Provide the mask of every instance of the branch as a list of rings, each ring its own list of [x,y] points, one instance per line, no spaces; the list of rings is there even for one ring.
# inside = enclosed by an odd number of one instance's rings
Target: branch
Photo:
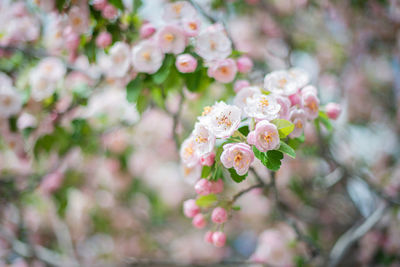
[[[267,186],[267,185],[263,183],[260,183],[253,185],[241,191],[234,195],[231,201],[229,202],[232,204],[240,197],[246,193],[251,191],[252,190],[256,188],[263,188]]]
[[[329,267],[333,267],[338,266],[341,261],[350,247],[354,243],[367,233],[382,217],[389,206],[386,202],[382,202],[378,207],[363,223],[359,225],[355,225],[352,227],[338,239],[331,251],[329,258],[330,258]]]

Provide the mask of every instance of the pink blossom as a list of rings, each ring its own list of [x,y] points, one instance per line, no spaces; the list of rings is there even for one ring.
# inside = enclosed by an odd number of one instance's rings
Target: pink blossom
[[[140,29],[140,37],[143,39],[145,39],[151,36],[155,33],[156,29],[151,23],[147,22],[142,25]]]
[[[55,171],[55,172],[49,174],[44,177],[40,185],[39,189],[44,193],[51,193],[57,190],[62,184],[64,179],[64,175],[63,173],[59,171]]]
[[[279,134],[276,126],[273,124],[265,120],[264,120],[257,123],[254,131],[251,131],[248,135],[247,139],[248,143],[256,146],[256,148],[262,152],[266,152],[266,151],[275,149],[279,147],[280,141]]]
[[[223,247],[225,245],[226,241],[226,237],[225,233],[218,231],[219,232],[214,232],[212,236],[212,240],[214,245],[217,247]]]
[[[197,205],[195,200],[193,199],[189,199],[184,202],[183,207],[184,215],[189,218],[193,218],[194,217],[200,212],[200,208]]]
[[[218,81],[222,83],[229,83],[233,81],[237,72],[237,68],[234,60],[229,58],[225,59],[214,62],[211,65],[208,69],[208,76],[213,78]]]
[[[203,31],[197,36],[196,40],[195,49],[196,53],[204,59],[209,62],[224,59],[230,55],[232,51],[232,44],[226,33],[221,25],[217,24],[210,27]]]
[[[106,0],[93,0],[93,6],[96,10],[100,11],[104,9],[108,3],[108,1]]]
[[[247,173],[251,163],[254,161],[254,154],[250,146],[244,143],[230,143],[223,146],[224,151],[221,156],[221,161],[225,168],[231,168],[233,167],[236,171],[238,175],[243,175]]]
[[[304,111],[305,110],[294,108],[290,111],[290,121],[294,124],[295,128],[294,129],[289,135],[291,138],[295,138],[301,136],[302,132],[303,134],[305,124],[306,122],[306,115]]]
[[[282,96],[277,96],[276,99],[277,103],[281,106],[279,113],[279,118],[284,119],[288,119],[289,117],[289,113],[291,105],[289,98]]]
[[[213,184],[209,180],[205,179],[200,179],[195,185],[195,190],[197,194],[202,195],[207,195],[211,193]]]
[[[109,20],[115,19],[116,18],[118,14],[118,10],[111,4],[106,4],[106,6],[102,9],[102,13],[103,17]]]
[[[96,44],[99,48],[103,48],[103,49],[109,46],[112,42],[112,38],[111,34],[105,31],[99,34],[96,39]]]
[[[183,26],[184,34],[188,37],[192,37],[197,36],[200,30],[201,23],[199,19],[193,18],[183,19]]]
[[[212,166],[214,164],[215,158],[215,154],[216,153],[213,152],[209,153],[200,157],[200,162],[202,166]]]
[[[199,157],[210,154],[214,148],[216,138],[213,132],[211,132],[208,126],[208,124],[203,121],[204,122],[197,122],[194,129],[192,133],[195,142],[196,148],[196,152]]]
[[[301,96],[300,91],[297,92],[289,96],[289,100],[290,100],[292,106],[300,105],[301,103]]]
[[[242,73],[247,73],[251,70],[253,66],[253,62],[252,61],[249,57],[245,56],[241,56],[241,57],[237,59],[237,67],[239,72]]]
[[[211,193],[216,194],[218,194],[222,192],[224,188],[224,183],[222,179],[218,179],[217,181],[213,182],[212,181]]]
[[[194,8],[189,2],[185,1],[175,1],[177,2],[166,4],[164,7],[163,19],[167,22],[180,23],[183,19],[188,18],[192,18],[196,17],[197,12]]]
[[[74,4],[69,11],[68,16],[69,20],[69,24],[73,31],[79,34],[84,33],[88,30],[89,26],[89,15],[88,10],[75,5]]]
[[[205,227],[207,223],[205,219],[203,214],[200,213],[196,215],[195,216],[192,221],[193,226],[199,229],[201,229]]]
[[[250,85],[249,81],[245,80],[237,80],[234,85],[234,89],[235,93],[237,93],[242,89],[246,87],[249,87]]]
[[[197,61],[192,55],[188,54],[182,54],[178,56],[177,57],[176,62],[175,64],[179,72],[184,73],[188,73],[193,72],[196,70],[197,66]]]
[[[306,93],[302,93],[302,105],[308,119],[314,119],[318,117],[319,109],[319,100],[317,96],[311,91],[307,91]]]
[[[182,143],[180,151],[180,157],[183,163],[188,167],[192,167],[198,164],[199,160],[198,153],[196,153],[196,144],[194,138],[191,136]]]
[[[183,52],[186,46],[186,42],[187,42],[186,38],[183,32],[180,28],[175,25],[165,25],[157,34],[157,41],[159,46],[164,53],[168,53],[179,54]]]
[[[80,41],[79,35],[75,32],[73,31],[71,27],[67,27],[64,32],[65,43],[66,47],[69,52],[74,52],[78,49]]]
[[[212,243],[211,244],[213,243],[212,235],[213,237],[213,232],[211,231],[207,231],[205,235],[204,236],[204,241],[208,243]]]
[[[224,208],[220,207],[216,207],[213,211],[211,217],[211,218],[214,223],[221,224],[227,221],[228,216],[227,212]]]
[[[336,120],[339,116],[341,112],[341,108],[340,104],[334,103],[328,103],[326,106],[326,112],[329,118],[333,120]]]
[[[141,72],[152,74],[156,72],[161,66],[164,58],[164,55],[160,48],[150,40],[146,40],[139,43],[132,49],[132,63],[136,71]]]
[[[243,110],[247,105],[247,99],[252,97],[257,94],[261,94],[261,91],[259,87],[255,86],[249,86],[240,90],[236,95],[234,99],[234,104]]]

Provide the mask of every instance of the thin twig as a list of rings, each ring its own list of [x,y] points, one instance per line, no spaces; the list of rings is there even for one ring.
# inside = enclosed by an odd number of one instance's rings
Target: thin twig
[[[259,183],[254,185],[253,185],[241,191],[234,195],[230,203],[234,203],[237,199],[246,193],[254,189],[259,188],[264,188],[266,185],[263,183]]]

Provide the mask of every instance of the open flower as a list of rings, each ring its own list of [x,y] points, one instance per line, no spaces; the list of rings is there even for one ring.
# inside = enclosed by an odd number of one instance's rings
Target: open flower
[[[198,153],[196,153],[196,146],[195,137],[191,136],[185,140],[182,144],[180,151],[180,157],[182,161],[182,163],[188,167],[192,167],[198,164],[199,160]]]
[[[83,33],[87,31],[89,27],[89,14],[87,9],[82,8],[78,6],[73,6],[69,11],[68,15],[69,21],[69,25],[72,27],[73,31],[79,34]]]
[[[184,19],[182,23],[183,23],[183,28],[184,32],[187,37],[192,37],[197,36],[200,30],[201,22],[196,18],[186,18],[188,19]]]
[[[273,92],[271,93],[286,95],[286,96],[291,95],[295,93],[299,87],[297,82],[296,81],[290,73],[284,70],[279,70],[281,71],[275,71],[270,73],[265,76],[264,81],[264,88],[268,91]]]
[[[157,41],[159,46],[164,53],[168,53],[179,54],[183,52],[186,46],[186,38],[182,30],[178,27],[174,25],[165,25],[157,34]]]
[[[212,107],[211,112],[201,118],[201,119],[207,126],[210,131],[218,138],[226,138],[231,136],[237,129],[241,120],[241,110],[237,107],[232,105],[228,105],[221,101],[217,103]]]
[[[167,22],[179,22],[184,19],[187,18],[193,19],[197,14],[196,10],[194,8],[191,4],[186,1],[177,1],[177,2],[166,4],[164,8],[163,19]]]
[[[247,116],[259,120],[272,120],[278,117],[279,112],[281,107],[276,100],[275,96],[269,95],[259,94],[255,94],[251,97],[248,97],[246,101],[246,106],[244,107],[244,111]]]
[[[261,94],[261,91],[259,87],[255,86],[249,86],[241,89],[237,94],[234,99],[234,104],[242,109],[246,106],[247,102],[247,98],[251,97],[256,94]]]
[[[195,71],[197,67],[197,61],[192,55],[188,54],[182,54],[178,56],[177,56],[175,65],[179,72],[184,73],[190,73]]]
[[[196,39],[195,50],[197,54],[207,61],[213,61],[217,60],[224,59],[230,55],[232,51],[232,45],[230,40],[226,34],[222,26],[214,25],[201,32]]]
[[[250,146],[244,143],[230,143],[223,146],[223,152],[221,155],[221,161],[225,168],[234,168],[238,175],[243,175],[247,173],[250,165],[254,160],[254,154]]]
[[[309,91],[305,93],[302,93],[302,105],[308,119],[312,119],[312,120],[318,117],[319,109],[319,100],[317,96],[313,92]]]
[[[209,131],[206,124],[199,122],[194,125],[196,126],[195,127],[193,133],[192,133],[196,147],[196,153],[197,153],[199,157],[201,157],[212,152],[213,149],[215,144],[215,139],[216,139],[213,133]]]
[[[42,59],[39,63],[36,68],[39,72],[41,76],[42,75],[50,79],[55,81],[59,80],[63,78],[66,72],[66,69],[64,64],[60,59],[53,57],[49,57]]]
[[[294,124],[295,128],[294,129],[290,134],[289,136],[292,138],[300,137],[303,132],[305,126],[306,120],[306,115],[304,111],[305,110],[294,108],[290,111],[290,121]]]
[[[266,152],[266,151],[275,149],[279,147],[280,140],[278,131],[276,126],[273,124],[265,120],[264,120],[257,123],[254,131],[251,131],[248,135],[247,140],[249,144],[255,145],[258,150],[262,152]]]
[[[212,77],[216,80],[223,83],[228,83],[233,81],[237,72],[237,67],[235,61],[232,59],[228,58],[228,59],[219,60],[215,62],[212,63],[208,69],[208,76]]]
[[[164,55],[160,48],[157,45],[150,41],[143,41],[138,44],[132,49],[132,63],[135,70],[139,72],[143,72],[151,74],[155,73],[161,66],[164,58]]]
[[[7,118],[18,113],[20,111],[22,104],[21,96],[18,94],[15,88],[11,87],[4,86],[0,84],[0,118]]]
[[[305,86],[310,82],[310,78],[307,72],[300,68],[292,68],[288,70],[288,72],[292,79],[297,83],[297,87],[299,88],[303,88]]]
[[[102,58],[101,65],[107,76],[111,77],[120,78],[124,77],[127,73],[130,67],[130,49],[129,45],[123,42],[117,42],[109,49],[109,54]]]

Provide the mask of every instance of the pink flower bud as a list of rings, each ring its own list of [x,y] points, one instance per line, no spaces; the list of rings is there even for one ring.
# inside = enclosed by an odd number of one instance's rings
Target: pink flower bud
[[[227,221],[227,217],[228,217],[227,213],[225,209],[221,207],[218,207],[214,209],[212,213],[211,218],[214,223],[218,223],[219,224],[223,223]]]
[[[245,56],[243,56],[237,59],[237,67],[239,72],[242,73],[247,73],[251,70],[253,66],[253,62],[252,61],[249,57]]]
[[[68,32],[65,37],[66,45],[66,47],[68,51],[73,52],[77,50],[79,46],[80,41],[79,36],[77,33],[70,31],[72,32]]]
[[[197,205],[195,200],[193,199],[189,199],[184,202],[183,207],[184,215],[189,218],[193,218],[194,217],[200,212],[200,208]]]
[[[195,190],[197,194],[202,195],[207,195],[211,193],[212,183],[206,179],[200,179],[195,185]]]
[[[207,231],[204,237],[204,241],[208,243],[211,243],[212,245],[213,241],[212,237],[214,233],[211,231]]]
[[[216,182],[212,182],[211,193],[218,194],[222,192],[224,188],[224,181],[223,183],[222,179],[217,180]]]
[[[110,20],[114,19],[117,15],[118,14],[118,10],[112,5],[107,3],[103,10],[102,8],[102,13],[103,17]]]
[[[140,31],[140,37],[144,39],[149,37],[153,35],[155,33],[156,29],[151,23],[145,23],[141,26]]]
[[[106,32],[102,32],[97,36],[96,40],[96,44],[99,48],[103,48],[103,49],[109,46],[112,42],[112,37],[110,33]]]
[[[212,152],[212,153],[207,154],[203,156],[200,158],[200,162],[202,166],[212,166],[214,164],[215,158],[215,153]]]
[[[251,85],[250,84],[247,80],[237,80],[234,85],[234,89],[235,93],[237,93],[242,89]]]
[[[108,3],[107,0],[93,0],[93,5],[94,9],[95,9],[100,11],[104,9]]]
[[[199,229],[201,229],[205,227],[206,225],[206,221],[203,215],[203,214],[200,213],[198,214],[193,218],[192,222],[193,226]]]
[[[293,106],[301,104],[301,96],[299,92],[296,93],[289,96],[289,99],[291,103],[291,106]]]
[[[175,64],[179,72],[184,73],[190,73],[195,71],[197,67],[197,61],[192,55],[188,54],[182,54],[177,57],[176,62]]]
[[[337,119],[341,112],[341,108],[340,104],[334,103],[328,103],[326,106],[326,112],[328,116],[330,119],[335,120]]]
[[[212,236],[212,240],[214,245],[217,247],[223,247],[225,245],[226,241],[226,236],[223,232],[217,231],[219,232],[214,232]]]

